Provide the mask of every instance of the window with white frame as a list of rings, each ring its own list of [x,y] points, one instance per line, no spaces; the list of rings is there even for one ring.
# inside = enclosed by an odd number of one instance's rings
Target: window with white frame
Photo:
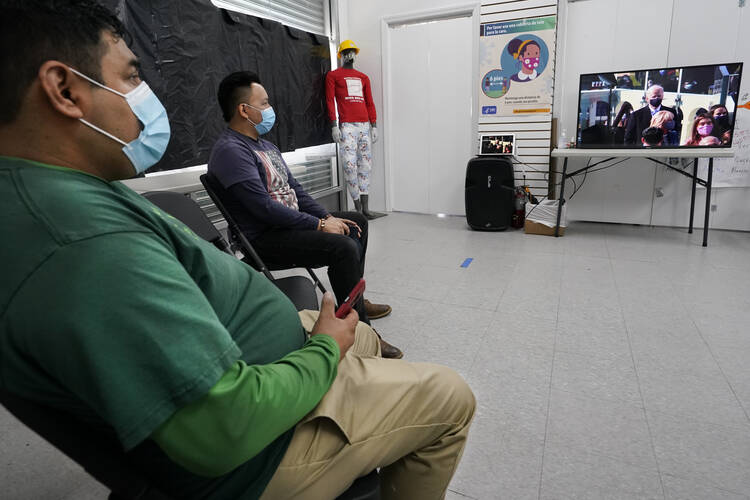
[[[285,25],[313,33],[330,36],[329,7],[329,0],[212,0],[213,4],[217,7],[259,17],[271,19],[280,22]]]

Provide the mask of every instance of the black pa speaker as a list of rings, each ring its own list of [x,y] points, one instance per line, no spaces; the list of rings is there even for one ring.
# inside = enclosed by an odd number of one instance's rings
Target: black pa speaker
[[[501,231],[507,229],[510,225],[515,206],[514,172],[512,162],[509,157],[497,156],[480,156],[469,160],[466,171],[465,192],[465,206],[467,222],[470,227],[475,230],[492,231]]]

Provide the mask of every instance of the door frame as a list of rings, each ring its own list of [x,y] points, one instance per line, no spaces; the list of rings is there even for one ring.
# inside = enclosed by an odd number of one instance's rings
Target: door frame
[[[471,17],[473,26],[472,55],[472,73],[471,78],[472,84],[471,107],[472,129],[471,140],[469,146],[472,151],[475,147],[475,142],[478,131],[478,110],[479,66],[478,62],[479,46],[479,34],[481,3],[468,3],[462,5],[414,12],[396,16],[382,17],[381,22],[381,58],[384,94],[383,122],[385,203],[387,211],[392,211],[393,176],[391,171],[392,145],[390,133],[392,120],[395,116],[392,109],[392,101],[391,97],[393,88],[391,62],[391,50],[390,29],[395,26],[405,25],[467,17]]]

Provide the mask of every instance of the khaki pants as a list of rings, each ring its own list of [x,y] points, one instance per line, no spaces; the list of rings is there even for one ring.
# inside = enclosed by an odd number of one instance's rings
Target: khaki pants
[[[442,499],[462,454],[475,407],[475,399],[468,385],[451,369],[437,365],[380,358],[378,337],[369,326],[360,322],[356,331],[355,343],[339,365],[337,378],[317,407],[297,425],[290,445],[280,465],[262,496],[262,500],[298,499],[303,500],[332,500],[347,489],[354,480],[380,466],[382,499],[427,500]],[[310,331],[318,314],[313,311],[302,311],[300,316],[306,329]]]

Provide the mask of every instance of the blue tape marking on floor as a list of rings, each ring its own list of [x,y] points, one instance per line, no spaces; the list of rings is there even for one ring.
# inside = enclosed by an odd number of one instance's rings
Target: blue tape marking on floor
[[[468,258],[464,260],[460,267],[465,268],[469,267],[469,266],[473,260],[473,258]]]

